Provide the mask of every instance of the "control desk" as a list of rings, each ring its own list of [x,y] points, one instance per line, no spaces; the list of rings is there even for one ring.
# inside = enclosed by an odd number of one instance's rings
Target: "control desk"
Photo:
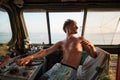
[[[13,58],[6,63],[5,65],[0,68],[0,80],[34,80],[34,79],[38,73],[39,71],[42,67],[44,63],[45,59],[46,58],[41,58],[33,60],[34,61],[30,62],[32,63],[26,66],[18,66],[15,62],[16,59],[18,59],[18,57],[15,57]]]

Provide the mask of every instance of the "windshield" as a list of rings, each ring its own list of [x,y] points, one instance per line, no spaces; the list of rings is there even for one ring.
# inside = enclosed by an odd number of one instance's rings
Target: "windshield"
[[[7,43],[11,40],[12,36],[12,34],[10,22],[9,18],[8,13],[5,9],[0,8],[0,43]]]
[[[48,12],[48,14],[49,20],[47,20],[46,14],[45,10],[44,12],[38,12],[33,11],[31,12],[27,12],[23,11],[26,24],[26,26],[28,30],[28,34],[30,38],[30,40],[34,43],[40,43],[44,42],[45,44],[49,44],[49,36],[47,35],[50,35],[51,43],[53,44],[57,42],[58,41],[65,39],[65,35],[66,36],[63,30],[63,24],[66,19],[72,19],[76,21],[79,28],[78,33],[76,36],[81,36],[84,13],[85,12]],[[120,11],[100,11],[102,10],[96,11],[90,11],[88,8],[86,23],[85,28],[84,37],[96,45],[116,45],[120,44]],[[48,22],[46,21],[49,21],[49,29],[48,27]],[[49,33],[48,34],[48,29],[51,32]]]
[[[120,44],[120,11],[103,11],[105,12],[101,11],[102,12],[98,11],[96,12],[94,11],[90,12],[92,11],[88,11],[87,16],[86,26],[85,30],[85,34],[84,36],[89,40],[95,44],[104,45],[115,45]]]

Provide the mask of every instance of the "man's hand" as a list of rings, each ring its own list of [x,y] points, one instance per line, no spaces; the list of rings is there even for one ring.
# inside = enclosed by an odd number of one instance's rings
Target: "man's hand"
[[[28,64],[32,61],[32,56],[30,56],[20,59],[19,58],[16,62],[16,64],[20,66],[24,66]]]
[[[81,37],[79,38],[83,41],[81,41],[82,45],[87,45],[85,46],[89,45],[92,45],[90,42],[83,37]]]
[[[90,42],[83,37],[79,38],[82,40],[81,42],[83,49],[87,51],[90,55],[91,57],[96,58],[97,57],[96,50],[95,46]]]

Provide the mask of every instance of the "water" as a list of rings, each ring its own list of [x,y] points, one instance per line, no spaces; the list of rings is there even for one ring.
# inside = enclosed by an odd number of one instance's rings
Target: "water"
[[[12,36],[12,34],[10,33],[6,33],[0,32],[0,43],[5,43],[11,40]]]
[[[91,42],[95,44],[107,44],[109,45],[114,44],[112,45],[116,44],[120,44],[120,34],[118,33],[115,35],[111,33],[112,34],[108,33],[110,34],[89,34],[85,35],[85,39],[86,38]],[[30,35],[29,33],[30,41],[33,43],[38,43],[38,44],[43,42],[47,44],[49,43],[48,34],[46,33],[31,33]],[[8,33],[1,33],[0,31],[0,43],[6,43],[10,41],[12,37],[12,34]],[[63,33],[64,34],[60,34],[56,33],[58,34],[52,34],[51,37],[51,41],[52,43],[56,43],[58,41],[65,39],[65,34]]]

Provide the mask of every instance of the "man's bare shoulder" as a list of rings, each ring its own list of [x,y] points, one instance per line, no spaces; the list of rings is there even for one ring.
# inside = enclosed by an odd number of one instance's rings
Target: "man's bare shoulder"
[[[79,40],[82,40],[84,38],[82,37],[78,37]]]
[[[54,45],[62,45],[64,43],[64,39],[63,41],[59,41]]]
[[[51,48],[58,49],[59,48],[60,50],[63,44],[63,41],[59,41],[57,42],[52,46],[51,47]]]
[[[63,41],[59,41],[57,42],[52,46],[57,46],[55,47],[59,46],[58,47],[62,45],[63,43]]]

